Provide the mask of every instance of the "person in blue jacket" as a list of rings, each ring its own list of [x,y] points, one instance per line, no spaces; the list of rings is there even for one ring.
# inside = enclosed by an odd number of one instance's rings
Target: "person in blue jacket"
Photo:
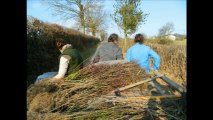
[[[154,62],[154,71],[158,72],[156,71],[159,69],[160,63],[160,58],[158,54],[151,48],[150,47],[143,44],[144,42],[144,36],[142,34],[138,34],[136,35],[134,40],[135,44],[128,49],[127,52],[126,57],[128,62],[133,61],[137,63],[143,70],[144,68],[147,73],[151,72],[150,71],[150,64],[149,59],[152,58]]]

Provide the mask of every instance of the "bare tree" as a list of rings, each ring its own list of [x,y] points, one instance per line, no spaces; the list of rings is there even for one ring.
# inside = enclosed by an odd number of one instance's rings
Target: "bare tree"
[[[108,36],[108,33],[104,30],[106,29],[102,29],[101,31],[100,29],[100,37],[101,41],[106,41]]]
[[[166,24],[162,26],[159,30],[159,36],[163,36],[171,34],[175,29],[174,28],[174,24],[170,22],[167,22]]]
[[[88,12],[87,10],[85,15],[86,19],[86,22],[85,20],[86,24],[87,30],[92,33],[93,36],[96,36],[97,33],[101,33],[100,32],[103,28],[104,27],[105,17],[106,15],[102,8],[103,8],[103,6],[98,4],[93,4],[93,8],[92,9],[88,9]]]
[[[53,15],[57,15],[62,16],[66,20],[71,19],[75,19],[77,23],[78,22],[79,22],[82,29],[83,29],[84,35],[85,33],[85,13],[88,9],[92,8],[93,4],[97,1],[95,0],[45,0],[50,6],[54,11]]]

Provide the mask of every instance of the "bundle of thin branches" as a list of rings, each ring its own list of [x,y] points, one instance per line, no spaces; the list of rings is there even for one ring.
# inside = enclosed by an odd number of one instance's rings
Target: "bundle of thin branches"
[[[99,97],[103,95],[105,95],[119,87],[122,87],[143,79],[147,78],[147,76],[144,71],[139,68],[136,64],[132,63],[125,63],[127,64],[106,65],[90,66],[85,68],[81,70],[73,77],[73,75],[68,76],[67,80],[69,80],[69,83],[72,83],[73,87],[66,90],[62,90],[58,92],[58,94],[54,96],[54,103],[55,103],[54,107],[63,110],[75,111],[86,108],[88,105],[87,101],[88,101],[95,97]]]
[[[59,113],[43,113],[43,114],[35,112],[27,112],[27,120],[70,120],[70,117],[66,115]]]
[[[175,107],[171,108],[171,106],[165,106],[165,108],[161,110],[162,107],[151,107],[154,106],[151,102],[145,101],[145,103],[139,102],[109,102],[109,99],[105,97],[108,93],[114,90],[119,87],[122,87],[141,80],[145,80],[148,76],[146,75],[145,71],[140,69],[135,63],[124,63],[126,64],[105,65],[89,66],[84,68],[76,73],[69,75],[66,79],[66,81],[62,80],[54,82],[51,81],[51,79],[42,81],[39,83],[30,87],[27,92],[28,96],[29,112],[37,112],[41,114],[59,112],[67,115],[71,119],[116,119],[120,120],[127,119],[141,119],[147,116],[146,113],[154,118],[158,115],[162,117],[167,115],[164,114],[168,114],[177,119],[177,112]],[[169,111],[169,109],[173,109],[175,111]]]
[[[83,69],[78,72],[67,77],[68,82],[63,82],[62,80],[58,82],[53,82],[49,79],[42,81],[37,84],[33,85],[29,87],[27,92],[28,96],[27,98],[28,106],[29,108],[29,104],[36,104],[32,106],[38,106],[42,104],[38,103],[34,103],[36,102],[31,103],[35,97],[37,100],[36,101],[53,101],[50,105],[51,110],[50,111],[64,110],[68,109],[74,111],[78,109],[78,110],[83,108],[87,105],[87,101],[91,98],[96,97],[107,94],[118,87],[122,87],[129,84],[133,83],[133,82],[145,79],[147,77],[144,71],[139,68],[136,64],[132,63],[127,63],[125,64],[105,65],[89,66]],[[44,111],[42,108],[42,106],[46,106],[46,107],[43,107],[43,109],[47,109],[47,107],[47,105],[42,105],[38,108],[33,109],[39,112]],[[42,93],[46,93],[39,97],[36,95],[38,95]],[[42,96],[46,99],[42,100]],[[45,97],[45,95],[47,95],[50,97]],[[28,109],[32,110],[31,108]],[[50,96],[51,93],[51,98]],[[46,100],[49,99],[51,100]]]

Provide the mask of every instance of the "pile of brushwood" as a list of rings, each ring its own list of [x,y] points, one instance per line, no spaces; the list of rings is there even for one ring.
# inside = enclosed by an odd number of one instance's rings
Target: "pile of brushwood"
[[[74,74],[70,74],[67,78],[59,80],[49,79],[44,80],[37,83],[28,87],[27,92],[27,120],[32,120],[85,120],[83,119],[90,120],[96,119],[101,120],[132,120],[141,119],[146,120],[154,119],[152,120],[175,119],[186,119],[186,111],[183,111],[180,100],[172,100],[170,99],[158,101],[152,100],[131,100],[131,101],[124,99],[129,96],[114,96],[113,91],[117,88],[122,87],[139,81],[144,80],[150,77],[150,75],[147,75],[144,70],[140,69],[136,64],[132,63],[124,63],[126,64],[102,65],[91,65],[82,69]],[[142,96],[150,95],[149,89],[152,89],[149,87],[144,87],[144,85],[138,85],[138,91],[134,92],[130,89],[122,92],[125,94],[129,92],[136,96],[139,94]],[[143,92],[146,88],[147,93]]]

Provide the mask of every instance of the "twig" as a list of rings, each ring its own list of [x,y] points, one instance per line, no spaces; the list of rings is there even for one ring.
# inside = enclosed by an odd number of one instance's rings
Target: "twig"
[[[166,115],[171,117],[177,120],[183,120],[181,119],[176,117],[169,114],[164,110],[158,106],[156,106],[156,107],[166,113]]]
[[[149,109],[148,107],[147,110],[150,115],[152,119],[153,120],[154,120],[154,118],[152,114]]]
[[[49,111],[47,112],[52,112],[60,108],[65,105],[69,104],[69,100],[67,103],[63,104],[60,106]]]

